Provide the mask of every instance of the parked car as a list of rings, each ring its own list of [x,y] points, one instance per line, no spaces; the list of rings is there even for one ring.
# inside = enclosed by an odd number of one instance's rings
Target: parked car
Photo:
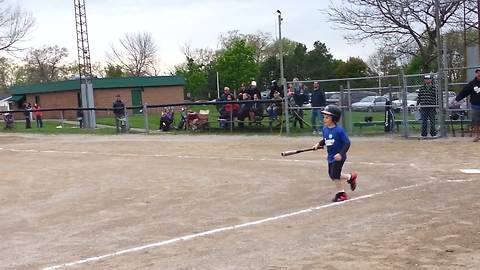
[[[401,93],[399,92],[392,92],[391,95],[391,101],[393,101],[397,100],[401,98]],[[387,93],[382,96],[385,97],[388,99],[390,99],[390,93]]]
[[[377,92],[367,91],[351,91],[350,96],[350,100],[352,104],[356,102],[358,102],[362,99],[368,96],[377,96]],[[340,93],[338,92],[336,93],[331,95],[330,98],[327,98],[327,104],[331,104],[340,105]],[[346,90],[343,94],[343,101],[342,106],[347,106],[348,104],[348,93]]]
[[[359,101],[352,104],[352,110],[355,111],[367,111],[371,112],[376,111],[385,111],[386,101],[387,103],[388,98],[381,96],[367,96]]]
[[[414,92],[416,93],[408,93],[407,96],[407,107],[410,112],[414,110],[415,110],[417,103],[418,93]],[[400,99],[392,101],[392,106],[395,112],[398,112],[402,110],[403,106],[403,102],[401,98]]]

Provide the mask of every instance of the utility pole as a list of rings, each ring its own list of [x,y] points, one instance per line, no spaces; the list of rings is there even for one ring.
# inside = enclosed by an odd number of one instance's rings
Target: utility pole
[[[74,0],[75,15],[76,23],[77,44],[78,60],[80,80],[80,85],[82,105],[83,108],[95,108],[92,79],[92,72],[90,56],[89,42],[88,38],[87,25],[85,4],[85,0]],[[95,128],[96,126],[95,111],[91,110],[83,110],[83,119],[84,127],[89,128]]]
[[[280,73],[281,81],[283,85],[284,99],[284,108],[285,122],[286,134],[288,135],[290,131],[289,124],[288,102],[288,94],[287,89],[286,80],[284,76],[284,72],[283,53],[283,46],[281,30],[281,26],[283,18],[282,19],[282,14],[280,10],[277,10],[278,16],[279,39],[279,46],[280,68]]]

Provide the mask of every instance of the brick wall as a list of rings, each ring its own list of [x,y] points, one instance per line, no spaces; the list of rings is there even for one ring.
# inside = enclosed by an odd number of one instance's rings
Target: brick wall
[[[78,91],[62,91],[64,92],[59,92],[32,94],[26,94],[26,103],[30,102],[33,106],[35,103],[35,96],[39,96],[40,100],[40,104],[39,104],[42,109],[59,108],[78,108],[77,95]],[[57,111],[53,111],[51,112],[43,112],[43,119],[61,119],[61,112]],[[63,117],[67,119],[76,119],[76,111],[65,111]]]
[[[78,108],[77,94],[81,91],[72,91],[54,92],[50,93],[28,94],[26,96],[26,103],[30,102],[32,105],[35,104],[35,96],[39,96],[40,100],[40,105],[42,109],[64,108]],[[146,103],[150,105],[154,105],[174,103],[181,103],[184,99],[184,90],[182,86],[172,86],[168,87],[146,87],[142,92],[142,103]],[[131,92],[132,88],[114,88],[110,89],[104,89],[94,90],[95,106],[101,108],[111,108],[117,94],[121,96],[122,101],[128,106],[132,106],[132,99]],[[46,119],[59,119],[61,116],[60,112],[55,111],[53,112],[44,112],[42,116]],[[77,120],[76,111],[64,111],[64,119]],[[97,117],[106,116],[112,116],[113,112],[98,111],[96,114]],[[24,117],[22,113],[17,113],[14,119],[23,119]],[[152,110],[153,113],[160,112],[160,110]]]

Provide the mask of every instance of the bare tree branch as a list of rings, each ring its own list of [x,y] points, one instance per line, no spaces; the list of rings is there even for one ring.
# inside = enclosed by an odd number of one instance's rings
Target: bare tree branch
[[[120,66],[127,71],[128,75],[137,77],[155,74],[159,74],[155,66],[157,60],[156,55],[157,51],[157,47],[150,33],[134,33],[132,34],[127,34],[119,40],[120,45],[120,49],[118,49],[112,45],[111,48],[111,52],[107,52],[107,57],[110,63],[111,64]]]
[[[413,55],[420,54],[426,66],[435,59],[435,49],[437,45],[437,40],[435,13],[435,4],[434,0],[341,0],[341,4],[336,4],[330,3],[329,9],[325,11],[338,28],[350,32],[344,37],[351,42],[360,42],[373,39],[382,43],[382,46],[396,52],[398,56]],[[451,0],[449,1],[443,1],[439,10],[440,14],[440,27],[448,27],[458,21],[459,12],[463,12],[463,4],[468,0]]]
[[[19,43],[26,38],[26,37],[30,32],[34,24],[34,20],[33,16],[29,13],[23,10],[18,6],[14,7],[6,5],[4,0],[0,0],[0,51],[14,52],[20,50]]]

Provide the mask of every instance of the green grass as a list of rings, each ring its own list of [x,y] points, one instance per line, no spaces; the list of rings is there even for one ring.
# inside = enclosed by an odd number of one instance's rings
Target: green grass
[[[279,127],[269,129],[269,119],[264,118],[264,122],[259,126],[254,124],[250,126],[246,123],[244,128],[235,127],[232,133],[239,134],[249,135],[270,134],[285,134],[285,126],[281,131]],[[221,129],[218,122],[219,114],[215,105],[194,105],[187,108],[196,112],[200,110],[210,110],[210,130],[205,132],[201,131],[195,133],[225,134],[230,133],[230,129]],[[352,123],[363,123],[366,116],[371,116],[373,121],[384,121],[384,112],[351,112]],[[375,135],[385,134],[384,128],[382,124],[381,126],[365,126],[361,128],[355,126],[353,131],[349,130],[350,134]],[[135,114],[128,117],[130,128],[144,129],[144,118],[143,114]],[[151,131],[159,129],[160,118],[159,109],[156,114],[150,109],[148,116],[149,127]],[[293,128],[291,123],[290,133],[294,136],[299,135],[311,135],[312,129],[309,125],[305,124],[303,129],[298,127]],[[115,119],[113,115],[108,117],[97,117],[97,123],[104,125],[115,126]],[[310,125],[311,114],[311,110],[304,110],[304,120]],[[174,120],[175,126],[180,120],[180,112],[174,113]],[[178,131],[172,130],[172,134],[188,134],[193,133],[190,131]],[[348,130],[348,120],[351,114],[347,111],[344,116],[346,121],[346,127]],[[402,113],[395,113],[395,119],[398,120],[402,119]],[[409,113],[409,119],[413,120],[414,116]],[[273,125],[277,126],[278,122]]]
[[[32,128],[28,129],[25,128],[25,122],[16,122],[13,129],[4,130],[3,125],[0,129],[0,133],[22,133],[45,134],[92,134],[107,135],[116,134],[116,130],[111,128],[89,129],[81,129],[74,125],[66,124],[63,125],[63,128],[58,128],[62,125],[57,121],[44,121],[43,128],[36,128],[35,122],[32,122]]]

